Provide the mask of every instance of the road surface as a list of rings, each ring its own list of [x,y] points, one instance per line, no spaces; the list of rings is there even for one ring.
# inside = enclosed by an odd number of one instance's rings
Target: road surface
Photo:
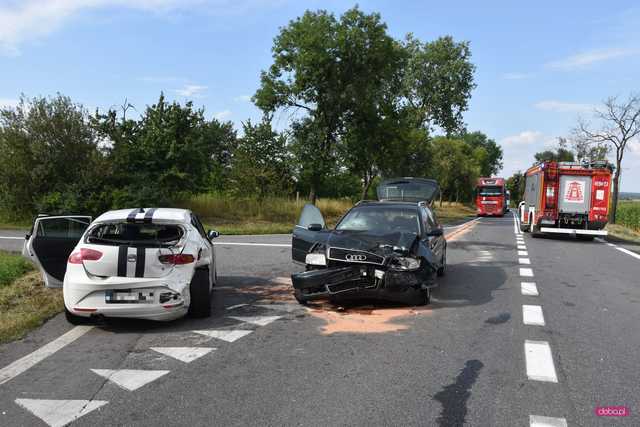
[[[511,214],[503,218],[483,218],[466,227],[449,230],[448,270],[428,307],[405,307],[366,303],[357,307],[320,304],[307,309],[292,301],[288,275],[299,268],[290,263],[289,236],[228,237],[218,242],[220,281],[214,295],[214,316],[208,319],[185,319],[166,324],[125,321],[74,329],[58,316],[20,342],[0,346],[0,426],[45,425],[167,425],[280,425],[561,426],[640,426],[640,285],[640,259],[605,243],[521,236],[515,228]],[[596,416],[596,407],[625,406],[631,415],[617,418]]]

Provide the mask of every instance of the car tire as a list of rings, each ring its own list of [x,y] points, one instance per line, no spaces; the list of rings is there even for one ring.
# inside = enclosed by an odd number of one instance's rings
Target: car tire
[[[65,317],[68,322],[73,325],[80,325],[87,324],[89,320],[89,318],[78,316],[69,311],[66,307],[64,309],[65,313]]]
[[[294,296],[297,302],[302,305],[306,306],[309,304],[308,303],[307,299],[305,299],[301,291],[297,289],[294,289]]]
[[[188,313],[191,317],[200,318],[209,317],[211,314],[211,296],[210,277],[208,269],[196,269],[190,285],[190,304],[188,309]]]
[[[444,276],[446,272],[446,247],[445,250],[443,252],[442,261],[442,265],[441,267],[437,269],[437,276],[440,277]]]
[[[432,289],[428,288],[426,289],[420,290],[420,294],[419,298],[418,303],[417,305],[422,306],[430,304],[431,300],[431,290]]]

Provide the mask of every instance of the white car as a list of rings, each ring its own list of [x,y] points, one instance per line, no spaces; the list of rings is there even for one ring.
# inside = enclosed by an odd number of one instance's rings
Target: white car
[[[158,320],[173,320],[188,313],[196,317],[208,317],[211,311],[211,292],[217,278],[214,248],[211,240],[220,234],[215,231],[206,232],[196,215],[187,210],[167,208],[139,208],[110,211],[105,213],[92,222],[89,216],[38,216],[25,240],[23,255],[33,261],[41,271],[46,287],[63,287],[65,314],[71,323],[79,323],[91,316],[132,318]]]

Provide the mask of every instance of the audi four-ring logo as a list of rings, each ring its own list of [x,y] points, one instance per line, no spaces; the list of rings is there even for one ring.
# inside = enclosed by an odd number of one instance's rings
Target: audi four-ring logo
[[[366,255],[352,254],[347,254],[344,258],[348,261],[358,261],[363,262],[361,261],[366,261],[367,258]]]

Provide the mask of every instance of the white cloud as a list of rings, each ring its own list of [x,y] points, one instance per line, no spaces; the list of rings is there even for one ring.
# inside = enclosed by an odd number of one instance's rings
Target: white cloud
[[[23,42],[40,38],[49,34],[60,28],[68,19],[84,10],[93,9],[104,7],[116,6],[155,12],[164,12],[191,6],[202,1],[200,0],[51,0],[21,0],[0,6],[0,53],[7,55],[19,55],[19,47]]]
[[[232,115],[232,112],[228,110],[223,110],[225,111],[221,111],[214,114],[213,117],[219,121],[225,121],[229,119]]]
[[[202,93],[207,90],[207,86],[198,85],[190,84],[186,84],[183,88],[174,90],[177,94],[184,97],[197,98],[202,97]]]
[[[137,79],[140,81],[147,83],[157,84],[162,83],[172,83],[179,82],[187,80],[185,79],[176,77],[172,77],[166,76],[167,77],[159,76],[147,76]]]
[[[247,102],[251,101],[251,95],[242,95],[234,98],[234,101],[239,102]]]
[[[596,109],[596,105],[583,103],[578,103],[566,102],[554,100],[545,100],[534,104],[534,107],[540,110],[547,111],[562,113],[576,112],[581,113],[592,112]]]
[[[15,108],[17,105],[19,101],[17,99],[1,98],[0,99],[0,108]]]
[[[500,140],[500,143],[505,146],[518,146],[534,144],[534,143],[542,141],[544,138],[544,133],[537,131],[526,130],[517,134],[506,137]]]
[[[503,73],[503,78],[507,80],[522,80],[530,78],[533,76],[531,73],[505,73],[504,75]]]
[[[565,70],[569,70],[586,67],[592,64],[619,58],[631,56],[640,54],[640,49],[620,48],[609,48],[607,49],[600,49],[588,51],[573,55],[566,58],[548,63],[547,66],[549,68]]]

